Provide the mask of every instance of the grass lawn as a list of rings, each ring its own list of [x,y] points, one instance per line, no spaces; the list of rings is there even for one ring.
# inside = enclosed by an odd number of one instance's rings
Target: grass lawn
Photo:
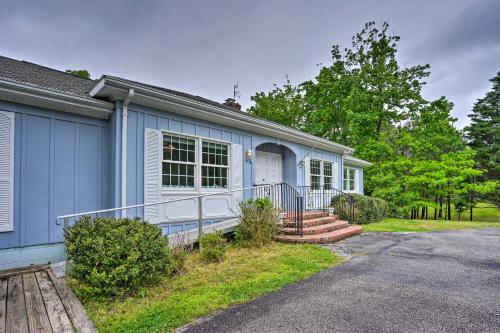
[[[225,261],[219,264],[206,264],[201,261],[197,252],[188,255],[187,271],[183,274],[166,279],[157,286],[142,290],[138,295],[112,302],[95,300],[85,301],[83,305],[100,332],[168,332],[193,320],[229,306],[245,302],[259,296],[279,289],[286,285],[308,277],[319,271],[333,266],[341,261],[340,257],[334,255],[330,250],[313,245],[272,244],[263,248],[229,248]]]
[[[452,221],[436,220],[414,220],[390,218],[386,219],[381,222],[372,223],[363,225],[363,231],[368,232],[409,232],[428,231],[451,230],[455,230],[475,228],[494,227],[500,227],[500,209],[491,206],[491,205],[484,203],[479,203],[473,212],[473,221],[469,223],[469,213],[467,212],[462,213],[461,220],[459,222],[455,211],[452,212]],[[429,217],[433,216],[433,211],[431,208],[429,212]]]
[[[475,221],[471,222],[465,221],[456,221],[412,220],[391,218],[387,218],[380,222],[372,223],[363,225],[363,232],[415,232],[447,230],[455,230],[475,228],[494,227],[500,228],[500,222],[479,222]]]

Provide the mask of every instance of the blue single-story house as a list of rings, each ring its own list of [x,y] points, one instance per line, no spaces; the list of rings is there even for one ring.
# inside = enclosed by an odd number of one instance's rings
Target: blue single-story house
[[[229,99],[222,104],[196,96],[104,74],[99,80],[86,79],[39,65],[0,56],[0,269],[64,260],[63,225],[55,220],[62,215],[193,196],[205,193],[231,191],[206,198],[203,213],[205,219],[215,221],[234,214],[239,198],[238,189],[251,187],[255,184],[284,182],[293,187],[310,186],[314,188],[331,187],[346,192],[363,193],[363,168],[371,163],[352,157],[353,149],[279,124],[254,117],[240,110],[234,100]],[[198,212],[195,201],[186,200],[170,205],[142,207],[128,210],[127,216],[141,216],[161,226],[166,234],[193,227],[189,222],[196,220]]]

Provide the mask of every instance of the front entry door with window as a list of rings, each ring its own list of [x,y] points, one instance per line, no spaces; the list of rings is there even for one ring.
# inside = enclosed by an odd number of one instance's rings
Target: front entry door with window
[[[256,176],[255,181],[256,185],[267,184],[274,184],[282,182],[281,161],[281,155],[279,154],[264,152],[256,150]]]

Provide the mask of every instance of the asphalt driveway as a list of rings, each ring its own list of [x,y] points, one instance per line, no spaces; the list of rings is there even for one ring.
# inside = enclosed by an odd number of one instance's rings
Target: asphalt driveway
[[[352,255],[349,261],[297,283],[243,305],[230,308],[184,328],[185,332],[494,332],[500,332],[500,229],[477,229],[475,230],[420,233],[365,234],[337,244],[334,249]]]

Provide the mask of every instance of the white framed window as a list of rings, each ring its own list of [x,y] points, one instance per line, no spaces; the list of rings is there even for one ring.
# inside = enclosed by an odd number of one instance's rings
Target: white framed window
[[[327,189],[333,189],[337,188],[338,184],[338,180],[336,177],[338,168],[337,170],[336,162],[321,160],[314,159],[310,159],[306,173],[309,175],[309,184],[312,190]]]
[[[163,149],[162,172],[162,187],[187,188],[195,188],[196,150],[196,143],[195,139],[175,135],[165,134],[163,136]]]
[[[312,189],[320,189],[321,187],[321,161],[311,159],[310,162],[310,185]]]
[[[233,215],[236,211],[232,208],[227,206],[229,195],[234,203],[243,198],[243,193],[237,191],[243,188],[243,179],[244,157],[243,148],[241,144],[159,129],[145,128],[144,135],[144,203],[152,203],[160,201],[170,196],[180,197],[213,192],[225,192],[228,188],[236,191],[231,193],[212,197],[211,205],[222,205],[211,207],[215,210],[221,209],[221,213],[226,208],[225,214]],[[163,205],[151,205],[144,208],[144,217],[152,223],[157,223],[176,218],[177,214],[183,219],[192,213],[181,207],[167,211]]]
[[[162,161],[161,171],[162,175],[162,188],[179,189],[195,189],[199,188],[214,189],[220,188],[226,190],[229,186],[230,155],[229,150],[232,144],[198,137],[193,137],[167,132],[163,132]]]
[[[351,192],[355,192],[356,190],[356,174],[357,170],[353,168],[345,167],[343,169],[343,187],[344,191]]]
[[[201,185],[202,188],[228,188],[229,160],[229,145],[227,144],[208,141],[203,140],[202,142]]]
[[[332,183],[333,177],[333,166],[331,162],[324,161],[323,164],[323,185],[324,189],[332,189],[333,185],[333,181]]]

